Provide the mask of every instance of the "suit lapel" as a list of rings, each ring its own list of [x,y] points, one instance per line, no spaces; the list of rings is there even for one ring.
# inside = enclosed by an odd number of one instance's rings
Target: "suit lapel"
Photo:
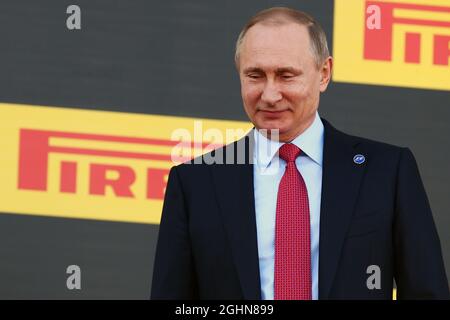
[[[254,198],[253,175],[253,168],[251,161],[253,154],[253,131],[251,131],[244,138],[230,145],[235,147],[235,158],[238,149],[245,145],[245,150],[246,159],[244,164],[227,164],[210,166],[217,199],[233,256],[238,275],[241,283],[244,299],[252,299],[256,300],[261,299],[258,252]],[[225,147],[225,155],[230,153],[230,146]]]
[[[338,264],[345,236],[355,206],[359,188],[366,166],[366,162],[362,164],[355,164],[353,158],[358,152],[355,150],[358,140],[343,134],[332,127],[326,120],[322,119],[325,129],[323,161],[322,191],[321,200],[320,227],[319,262],[319,299],[328,299]]]

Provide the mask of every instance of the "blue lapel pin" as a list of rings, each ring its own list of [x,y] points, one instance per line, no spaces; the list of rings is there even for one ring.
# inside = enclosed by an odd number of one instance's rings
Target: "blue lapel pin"
[[[365,156],[361,154],[358,154],[353,157],[353,161],[354,163],[359,165],[364,163],[365,161]]]

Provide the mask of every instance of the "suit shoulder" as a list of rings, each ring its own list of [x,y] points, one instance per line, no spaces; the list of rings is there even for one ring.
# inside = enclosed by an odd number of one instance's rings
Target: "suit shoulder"
[[[174,165],[171,170],[176,171],[178,175],[184,178],[190,177],[195,179],[195,178],[207,173],[210,166],[213,166],[220,162],[224,159],[224,155],[231,144],[223,146],[199,156],[192,158],[192,159],[179,164]]]
[[[360,144],[364,146],[373,150],[388,152],[392,152],[396,153],[401,152],[409,148],[402,146],[396,145],[389,143],[385,142],[357,136],[352,136],[356,139],[358,139]]]
[[[360,148],[365,150],[369,152],[381,153],[386,154],[393,154],[398,155],[406,150],[409,150],[409,148],[402,146],[396,145],[389,143],[360,136],[353,135],[342,132],[339,132],[343,139],[351,142],[355,148]]]
[[[205,154],[195,157],[190,160],[175,166],[181,170],[205,170],[207,167],[225,164],[236,164],[251,163],[252,149],[253,138],[252,140],[249,135],[247,135],[235,141],[205,153]]]

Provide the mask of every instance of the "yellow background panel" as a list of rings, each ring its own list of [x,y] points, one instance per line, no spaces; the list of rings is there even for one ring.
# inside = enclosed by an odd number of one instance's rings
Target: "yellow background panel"
[[[247,133],[253,126],[248,122],[215,120],[153,115],[132,114],[113,112],[35,106],[6,104],[0,103],[1,126],[0,131],[0,182],[0,191],[2,198],[0,205],[0,212],[36,215],[143,223],[159,223],[163,200],[147,199],[147,168],[169,169],[175,164],[170,161],[136,159],[61,153],[49,153],[48,161],[47,189],[43,191],[18,189],[19,132],[21,128],[41,130],[60,131],[74,133],[93,134],[170,140],[176,130],[184,129],[193,140],[200,141],[207,130],[214,129],[222,133],[223,139],[227,137],[227,129],[239,130],[239,135],[228,140],[215,142],[229,143]],[[109,186],[105,190],[105,195],[89,195],[89,168],[92,163],[128,166],[135,172],[136,179],[131,188],[134,198],[117,197]],[[104,150],[116,150],[132,152],[161,154],[170,156],[172,147],[144,144],[58,138],[49,138],[49,145]],[[77,163],[77,193],[60,193],[60,161],[72,161]],[[108,172],[107,178],[114,178],[115,171]],[[196,154],[200,154],[206,151],[198,148]],[[182,150],[183,154],[196,155]],[[211,142],[205,137],[205,143]]]
[[[338,82],[343,82],[430,89],[443,90],[450,90],[450,65],[440,66],[432,64],[433,51],[432,34],[450,35],[450,28],[394,24],[393,31],[393,44],[392,61],[363,60],[365,17],[365,0],[335,0],[333,49],[334,61],[333,79]],[[419,32],[422,36],[421,55],[421,64],[404,63],[404,37],[407,32]],[[450,7],[449,1],[434,0],[420,1],[414,0],[402,1],[396,0],[394,1],[378,1],[383,2],[403,3],[444,6]],[[424,13],[422,18],[421,11],[414,12],[414,17],[422,19],[428,17],[431,13]],[[439,13],[436,17],[440,19],[448,15]],[[396,8],[394,15],[399,13]],[[400,14],[407,12],[403,10]],[[413,14],[410,10],[408,14]]]

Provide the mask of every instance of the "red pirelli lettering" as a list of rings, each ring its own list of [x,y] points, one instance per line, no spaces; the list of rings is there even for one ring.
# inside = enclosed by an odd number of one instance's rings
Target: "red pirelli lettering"
[[[422,12],[450,13],[450,7],[388,2],[366,1],[365,11],[366,9],[366,19],[370,16],[367,12],[367,8],[372,5],[376,5],[380,8],[381,24],[381,28],[375,29],[365,28],[364,41],[364,59],[384,61],[392,61],[393,37],[393,28],[395,24],[442,27],[448,29],[448,35],[437,35],[434,37],[433,54],[434,58],[432,63],[436,65],[448,65],[448,59],[450,55],[449,49],[450,33],[450,21],[433,20],[425,19],[416,19],[397,17],[393,14],[395,9],[404,9],[414,11],[419,13]],[[418,31],[406,33],[405,38],[405,51],[404,58],[406,63],[420,63],[420,28]]]
[[[127,151],[94,149],[65,146],[50,146],[50,138],[61,138],[90,141],[99,141],[140,144],[144,146],[159,146],[178,147],[182,146],[210,148],[212,144],[193,142],[182,143],[178,141],[133,137],[77,133],[28,129],[20,129],[19,155],[18,188],[26,190],[47,191],[48,161],[50,153],[96,156],[129,159],[154,160],[171,162],[171,155],[142,152],[131,152]],[[131,188],[136,179],[136,172],[131,166],[127,166],[126,162],[122,165],[114,165],[103,163],[91,163],[89,169],[89,193],[93,195],[105,195],[106,188],[111,188],[117,197],[135,197]],[[148,168],[146,197],[150,199],[163,199],[166,181],[169,170],[165,169]],[[77,193],[77,161],[60,161],[60,182],[59,191],[65,193]],[[112,171],[118,177],[114,179],[108,178],[108,172]]]

